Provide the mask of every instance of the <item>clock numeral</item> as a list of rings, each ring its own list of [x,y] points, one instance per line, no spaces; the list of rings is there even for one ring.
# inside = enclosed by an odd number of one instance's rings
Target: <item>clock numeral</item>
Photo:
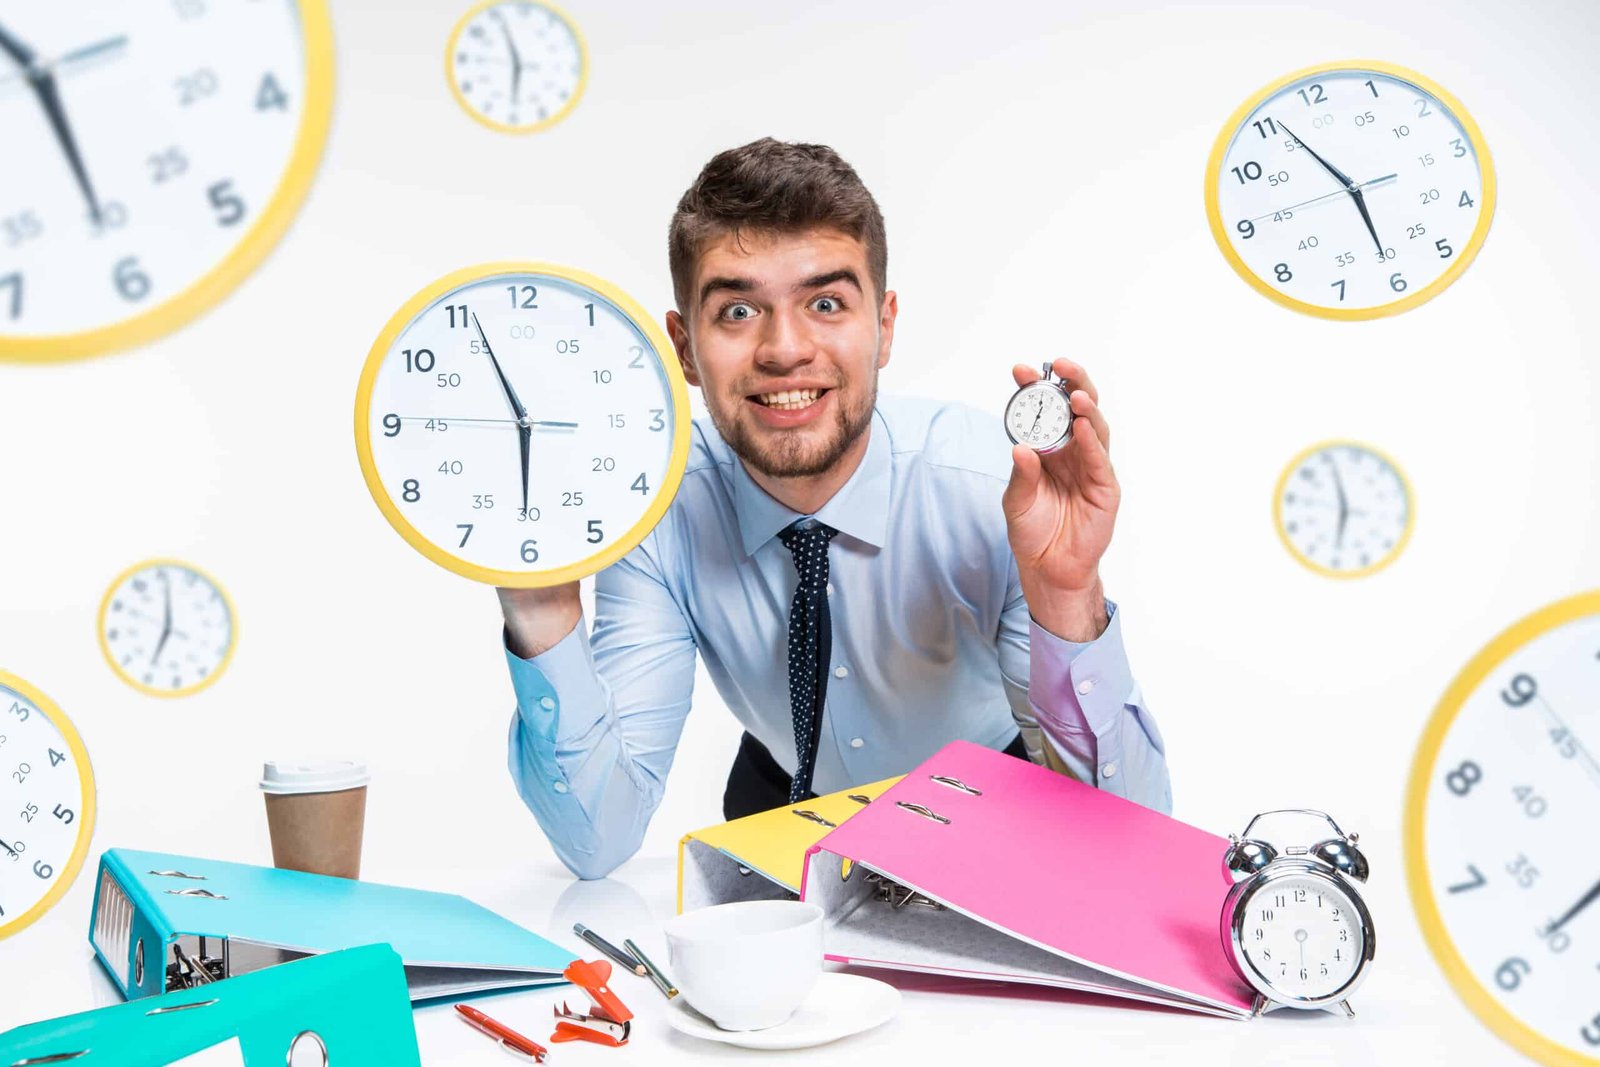
[[[54,807],[53,815],[64,824],[69,825],[75,820],[75,814],[71,809],[67,809],[62,805],[59,804]]]
[[[536,546],[537,542],[533,539],[529,539],[522,542],[520,553],[523,562],[528,563],[538,562],[539,554]]]
[[[638,492],[643,495],[648,495],[649,491],[649,487],[647,483],[645,473],[640,473],[630,486],[631,491]]]
[[[1232,172],[1242,185],[1249,181],[1259,180],[1262,176],[1264,170],[1258,161],[1247,161],[1242,168],[1238,167],[1231,168]]]
[[[1336,287],[1338,290],[1338,298],[1341,303],[1345,298],[1345,279],[1340,279],[1330,284],[1330,287]]]
[[[1513,957],[1504,961],[1495,971],[1495,979],[1498,986],[1506,991],[1513,991],[1520,987],[1523,976],[1531,972],[1531,967],[1525,959],[1518,957]]]
[[[402,425],[400,417],[396,414],[391,413],[385,415],[383,419],[384,433],[386,437],[393,437],[398,436],[401,431]]]
[[[1281,283],[1286,283],[1291,280],[1294,275],[1286,263],[1274,264],[1274,270],[1277,281]]]
[[[180,77],[174,82],[179,98],[179,106],[187,107],[200,100],[215,94],[218,87],[218,81],[214,72],[208,68],[202,68],[191,74]]]
[[[1463,190],[1458,203],[1459,207],[1470,208],[1475,206],[1475,202],[1470,196],[1467,190]]]
[[[414,503],[420,501],[420,488],[418,480],[414,479],[408,479],[403,482],[403,500],[408,503]]]
[[[616,464],[614,458],[610,457],[592,457],[592,472],[610,472],[615,470]]]
[[[257,94],[255,106],[258,111],[262,111],[272,109],[287,110],[288,98],[273,73],[269,72],[263,75]]]
[[[1514,862],[1506,865],[1506,871],[1515,877],[1519,886],[1524,889],[1531,888],[1539,876],[1538,868],[1532,866],[1525,854],[1519,854]]]
[[[460,386],[462,381],[461,376],[457,373],[446,373],[440,372],[436,377],[437,387],[442,389],[445,388],[456,388]]]
[[[586,543],[596,544],[600,543],[604,540],[604,536],[600,520],[589,520],[587,524],[587,532]]]
[[[1262,909],[1261,916],[1261,922],[1271,922],[1274,918],[1274,912],[1270,909]]]
[[[653,432],[659,432],[663,431],[665,427],[664,418],[664,409],[650,409],[652,420],[648,428]]]
[[[595,308],[594,304],[590,303],[583,306],[587,312],[588,318],[588,325],[592,327],[595,325],[595,321],[594,312]]]
[[[137,257],[125,257],[116,263],[113,273],[113,279],[118,292],[125,300],[138,301],[147,296],[151,288],[150,277],[139,268]]]
[[[1472,880],[1467,882],[1459,883],[1447,887],[1447,891],[1452,894],[1468,891],[1486,885],[1486,880],[1483,874],[1473,865],[1469,864],[1467,869],[1472,876]]]
[[[98,219],[92,215],[87,216],[90,227],[91,236],[98,237],[109,231],[122,228],[127,222],[127,209],[118,201],[106,201],[101,204],[101,210]]]
[[[475,494],[473,497],[473,502],[472,506],[474,510],[489,510],[495,508],[495,503],[493,494]]]
[[[402,351],[405,358],[407,372],[413,372],[420,371],[425,373],[431,371],[435,364],[435,355],[430,349],[422,348],[415,351],[408,349]]]
[[[1237,230],[1245,240],[1251,239],[1255,234],[1256,228],[1253,222],[1247,218],[1239,221],[1236,225]]]
[[[1440,194],[1438,188],[1433,188],[1419,193],[1419,199],[1422,204],[1426,204],[1440,199]]]
[[[446,309],[450,320],[450,328],[458,327],[458,311],[459,313],[459,327],[465,329],[470,327],[470,319],[468,305],[463,304],[459,305],[447,305]]]
[[[236,225],[245,217],[247,211],[244,201],[231,189],[232,179],[215,183],[207,188],[207,197],[212,207],[217,214],[217,222],[219,226],[228,227]]]
[[[205,14],[206,10],[205,0],[173,0],[173,7],[179,18],[186,21],[201,17]]]
[[[1299,243],[1298,249],[1303,251],[1312,249],[1318,246],[1320,242],[1316,236],[1308,236]]]
[[[1364,83],[1370,90],[1375,99],[1379,96],[1378,90],[1373,80],[1368,80]]]
[[[1571,944],[1571,936],[1556,928],[1556,920],[1551,920],[1546,925],[1536,929],[1536,935],[1545,941],[1549,950],[1553,953],[1559,953],[1565,951]]]
[[[20,818],[26,822],[31,823],[40,810],[35,804],[27,803],[20,812]]]
[[[557,339],[555,347],[557,354],[573,354],[578,353],[580,349],[578,339]]]
[[[424,429],[430,432],[447,432],[449,428],[447,420],[438,419],[428,419],[424,425]]]
[[[1434,113],[1428,104],[1427,100],[1423,98],[1419,98],[1415,102],[1418,106],[1418,117],[1428,117],[1433,115]]]
[[[51,762],[51,766],[54,767],[65,761],[66,755],[51,748],[47,750]]]
[[[1564,729],[1557,728],[1549,730],[1549,735],[1553,744],[1557,747],[1558,752],[1562,758],[1569,759],[1574,758],[1577,753],[1577,747],[1576,740]]]
[[[25,211],[0,220],[0,234],[4,235],[6,247],[14,247],[24,242],[42,236],[44,226],[34,211]]]
[[[611,371],[604,369],[597,369],[592,372],[595,384],[609,384],[613,378]]]
[[[38,878],[43,879],[48,879],[52,876],[54,872],[52,867],[42,861],[37,861],[33,867],[33,871]]]
[[[1425,168],[1435,165],[1435,160],[1432,153],[1425,153],[1417,158],[1419,163]]]
[[[1276,136],[1278,132],[1277,128],[1273,120],[1269,117],[1262,120],[1253,122],[1252,124],[1264,140],[1269,136]]]
[[[474,524],[469,523],[467,524],[457,524],[455,528],[464,531],[457,548],[464,548],[474,528]]]
[[[1454,255],[1454,249],[1448,243],[1447,239],[1441,238],[1434,243],[1440,259],[1447,259]]]
[[[1470,760],[1462,762],[1457,768],[1447,773],[1445,777],[1445,783],[1452,793],[1459,796],[1465,796],[1470,792],[1474,785],[1482,780],[1482,771],[1478,764]]]
[[[17,768],[13,773],[13,777],[19,784],[25,782],[32,769],[28,763],[24,762],[19,764]]]
[[[1454,158],[1462,158],[1468,153],[1461,138],[1451,139],[1450,143],[1454,150],[1453,155]]]
[[[1363,127],[1367,125],[1375,124],[1377,120],[1374,113],[1370,111],[1366,111],[1355,116],[1353,120],[1354,125],[1358,127]]]
[[[630,369],[644,369],[644,349],[639,345],[629,346],[628,351],[631,357],[628,367]]]
[[[562,507],[581,507],[584,503],[583,493],[580,491],[562,492]]]
[[[1547,803],[1544,798],[1534,793],[1532,787],[1522,786],[1513,787],[1513,796],[1522,806],[1528,818],[1540,818],[1547,809]]]
[[[540,509],[536,507],[525,508],[517,508],[516,511],[518,521],[537,521],[541,518],[542,514]]]
[[[530,285],[510,285],[506,287],[511,297],[511,304],[514,309],[537,309],[536,297],[537,293],[537,287]],[[521,292],[520,303],[519,302],[519,288]]]
[[[1408,137],[1411,133],[1409,126],[1403,124],[1392,128],[1392,132],[1397,139]]]
[[[12,291],[9,302],[9,318],[16,319],[20,317],[22,304],[23,284],[23,275],[19,272],[14,272],[6,275],[0,275],[0,290],[8,288]]]
[[[618,413],[607,414],[609,428],[617,429],[625,428],[626,423],[624,414]]]
[[[26,722],[31,714],[30,709],[14,701],[9,711],[11,713],[19,716],[19,721]]]
[[[1306,88],[1297,91],[1307,106],[1323,103],[1327,98],[1323,85],[1314,83]]]
[[[1600,1046],[1600,1013],[1592,1018],[1590,1025],[1584,1026],[1581,1030],[1581,1035],[1585,1042],[1593,1046]]]
[[[188,160],[180,148],[173,146],[149,156],[147,162],[151,170],[151,179],[153,184],[162,184],[187,172],[189,165]]]
[[[1389,283],[1393,291],[1398,292],[1404,292],[1409,286],[1399,271],[1390,276]]]

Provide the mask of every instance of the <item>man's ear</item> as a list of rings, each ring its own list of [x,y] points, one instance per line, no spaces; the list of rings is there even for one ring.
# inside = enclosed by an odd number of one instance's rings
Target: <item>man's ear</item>
[[[880,307],[880,334],[877,366],[881,369],[889,362],[896,318],[898,313],[897,294],[893,291],[887,291]]]
[[[665,323],[667,331],[675,349],[684,376],[688,384],[697,387],[702,385],[693,358],[693,353],[687,326],[679,312],[675,310],[669,310],[666,314]]]

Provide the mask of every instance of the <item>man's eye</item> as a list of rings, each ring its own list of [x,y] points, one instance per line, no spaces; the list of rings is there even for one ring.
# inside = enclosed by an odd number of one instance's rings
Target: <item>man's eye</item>
[[[825,314],[832,314],[842,309],[842,304],[837,298],[829,296],[823,296],[815,299],[812,305],[815,310]]]
[[[754,310],[750,305],[743,303],[734,303],[723,309],[722,318],[738,321],[746,320],[754,315]]]

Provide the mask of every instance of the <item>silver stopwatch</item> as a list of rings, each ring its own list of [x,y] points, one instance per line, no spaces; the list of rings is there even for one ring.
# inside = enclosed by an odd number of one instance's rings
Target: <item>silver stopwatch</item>
[[[1021,387],[1008,402],[1004,417],[1005,428],[1012,442],[1025,445],[1042,454],[1053,452],[1065,446],[1070,441],[1074,416],[1071,409],[1068,388],[1064,382],[1053,378],[1051,364],[1044,363],[1040,380]]]

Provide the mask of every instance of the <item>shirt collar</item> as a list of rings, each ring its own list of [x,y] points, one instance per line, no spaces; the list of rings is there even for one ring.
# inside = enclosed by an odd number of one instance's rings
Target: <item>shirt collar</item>
[[[815,515],[818,520],[849,536],[879,548],[886,543],[892,479],[892,456],[887,427],[881,415],[875,409],[870,426],[867,450],[859,466],[846,483]],[[775,500],[753,480],[738,457],[734,455],[732,466],[733,501],[745,554],[751,556],[779,532],[803,516]]]

